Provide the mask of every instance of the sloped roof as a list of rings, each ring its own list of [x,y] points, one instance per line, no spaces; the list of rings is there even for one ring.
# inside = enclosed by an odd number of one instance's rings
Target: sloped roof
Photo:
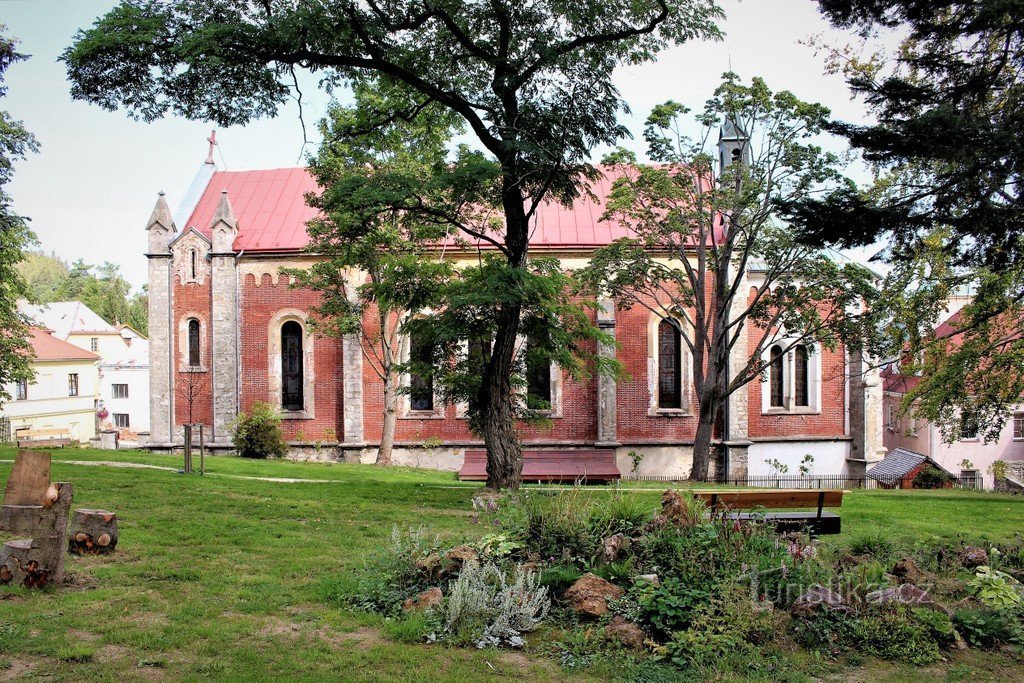
[[[125,348],[124,354],[112,360],[106,360],[101,363],[101,367],[108,368],[130,369],[135,368],[149,368],[149,340],[140,336],[133,339],[133,343]]]
[[[119,334],[118,330],[81,302],[75,301],[64,301],[38,305],[24,303],[20,305],[21,311],[39,326],[53,331],[54,336],[66,340],[71,333]]]
[[[31,327],[29,340],[35,359],[39,361],[90,360],[94,361],[100,358],[97,354],[87,351],[58,338],[45,329],[37,327]]]
[[[221,170],[213,174],[194,210],[182,229],[194,228],[209,238],[211,223],[222,192],[226,190],[239,225],[239,233],[234,244],[235,251],[264,252],[285,252],[302,250],[308,243],[306,223],[317,216],[317,212],[306,204],[305,194],[318,191],[317,183],[306,167],[229,172]],[[616,176],[609,168],[601,167],[604,176],[590,184],[591,197],[586,193],[569,208],[554,202],[547,202],[537,209],[531,232],[531,247],[539,249],[594,248],[633,234],[628,228],[615,221],[601,221],[605,202]]]
[[[948,474],[951,474],[935,461],[923,454],[901,448],[896,448],[888,452],[885,457],[867,472],[867,476],[878,481],[890,483],[894,480],[900,479],[925,462]]]

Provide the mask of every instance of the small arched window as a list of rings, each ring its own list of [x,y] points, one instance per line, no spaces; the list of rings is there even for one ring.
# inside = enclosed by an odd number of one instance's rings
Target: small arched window
[[[200,346],[200,324],[198,320],[194,319],[189,319],[187,331],[188,339],[188,366],[197,367],[201,365]]]
[[[410,408],[415,411],[432,411],[434,407],[434,401],[433,380],[432,376],[425,376],[412,372],[410,376]],[[410,361],[427,366],[432,365],[433,355],[433,350],[430,344],[420,336],[413,334],[410,339]]]
[[[770,351],[770,406],[775,407],[784,407],[784,354],[780,345],[774,345]]]
[[[680,409],[682,405],[682,374],[681,337],[677,326],[668,320],[663,319],[659,324],[658,331],[659,368],[658,387],[658,407],[664,409]]]
[[[794,397],[796,406],[807,407],[809,404],[809,386],[808,363],[809,355],[808,348],[803,345],[798,345],[795,350],[794,381]]]
[[[197,277],[197,253],[195,249],[190,250],[190,259],[191,279],[195,280]]]
[[[303,351],[302,328],[300,324],[294,321],[287,321],[281,328],[282,397],[282,409],[288,411],[299,411],[304,409],[303,380]]]

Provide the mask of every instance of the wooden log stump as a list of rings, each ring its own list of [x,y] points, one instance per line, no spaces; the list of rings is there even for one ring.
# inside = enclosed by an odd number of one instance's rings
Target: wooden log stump
[[[39,588],[51,585],[60,585],[63,581],[64,563],[67,547],[68,516],[72,500],[73,486],[69,483],[52,483],[43,498],[38,524],[33,531],[33,538],[8,541],[0,550],[0,585],[11,584],[34,588]]]
[[[75,510],[71,525],[71,531],[68,543],[68,550],[75,554],[99,554],[113,552],[118,542],[118,526],[116,514],[105,510],[85,509]]]
[[[5,505],[0,506],[0,530],[19,536],[30,536],[39,522],[42,505]]]

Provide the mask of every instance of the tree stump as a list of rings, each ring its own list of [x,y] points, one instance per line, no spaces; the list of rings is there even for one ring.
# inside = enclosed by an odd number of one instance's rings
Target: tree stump
[[[52,483],[43,499],[42,509],[39,514],[39,522],[34,530],[32,539],[21,539],[6,542],[0,550],[0,585],[13,584],[33,588],[62,584],[67,541],[68,514],[71,504],[73,488],[71,483]]]
[[[118,526],[116,514],[105,510],[85,509],[75,510],[71,525],[71,531],[67,547],[72,554],[100,554],[113,552],[118,542]]]

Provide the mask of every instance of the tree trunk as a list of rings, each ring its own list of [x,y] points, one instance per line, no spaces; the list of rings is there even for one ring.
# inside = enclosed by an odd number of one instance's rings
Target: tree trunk
[[[513,398],[510,379],[514,362],[516,337],[518,332],[520,309],[517,305],[500,309],[490,363],[485,370],[479,398],[480,411],[480,425],[487,452],[487,486],[495,491],[503,489],[517,490],[521,482],[522,470],[522,448],[515,431],[515,419]]]
[[[382,434],[376,462],[377,465],[387,467],[392,465],[392,455],[397,423],[398,383],[399,379],[395,372],[388,372],[384,385],[384,405]]]
[[[702,411],[699,416],[693,449],[693,459],[691,473],[691,479],[698,481],[707,481],[714,424],[714,419],[709,410],[707,415]]]
[[[87,509],[75,510],[72,521],[68,549],[72,554],[104,554],[114,552],[119,538],[117,518],[116,514],[105,510]]]

